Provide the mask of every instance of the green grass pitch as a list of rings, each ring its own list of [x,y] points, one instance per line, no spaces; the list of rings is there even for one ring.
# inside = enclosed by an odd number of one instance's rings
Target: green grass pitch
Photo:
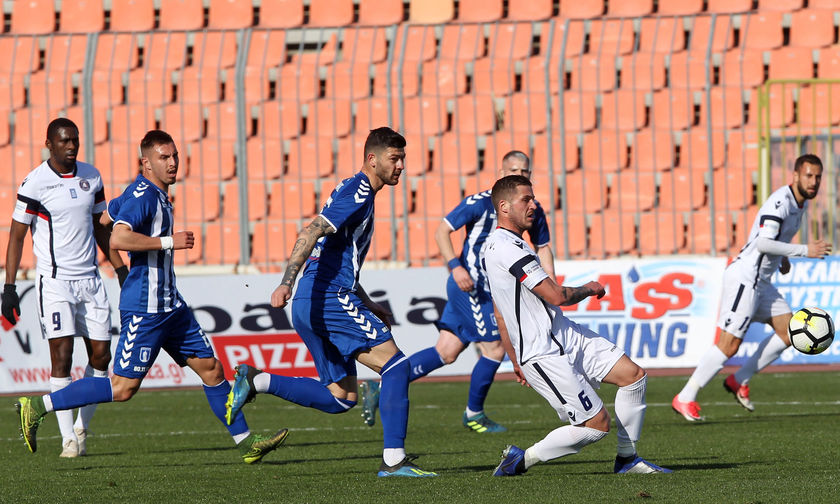
[[[649,377],[647,415],[639,453],[656,463],[676,470],[672,475],[614,475],[615,433],[573,456],[534,466],[525,476],[498,479],[491,474],[506,443],[527,447],[559,424],[553,411],[535,392],[508,381],[495,383],[486,404],[489,416],[510,428],[508,433],[480,435],[468,431],[460,425],[468,384],[464,382],[421,382],[411,385],[411,409],[407,451],[419,455],[418,466],[440,473],[436,479],[377,479],[381,453],[381,427],[364,427],[357,409],[345,415],[329,415],[292,405],[272,396],[262,396],[244,409],[253,432],[268,432],[286,426],[292,431],[284,446],[254,467],[242,463],[227,433],[212,415],[201,391],[142,391],[128,403],[100,405],[93,422],[87,458],[59,459],[60,443],[54,416],[47,417],[39,432],[38,453],[30,455],[19,438],[12,397],[0,398],[7,403],[0,424],[1,502],[171,502],[398,503],[405,502],[524,503],[550,502],[811,503],[840,501],[840,470],[838,464],[840,429],[840,374],[833,372],[760,374],[752,381],[752,396],[758,408],[752,414],[739,407],[722,386],[721,374],[699,396],[707,422],[691,425],[671,411],[670,401],[686,377]],[[611,412],[615,388],[605,385],[600,392]]]

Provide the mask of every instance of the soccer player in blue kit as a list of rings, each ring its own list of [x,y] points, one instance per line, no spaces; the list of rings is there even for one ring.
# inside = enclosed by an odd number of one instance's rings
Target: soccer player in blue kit
[[[165,349],[180,366],[189,366],[201,379],[211,410],[228,429],[246,464],[257,462],[283,442],[288,432],[285,428],[270,437],[251,434],[241,412],[232,422],[225,419],[225,401],[231,386],[225,379],[221,363],[216,359],[209,341],[176,288],[173,264],[173,251],[192,248],[195,240],[192,231],[173,231],[172,206],[168,196],[168,187],[175,182],[179,165],[178,153],[171,135],[159,130],[152,130],[146,134],[140,144],[142,156],[142,172],[123,194],[110,203],[107,214],[113,221],[110,243],[112,249],[129,251],[130,269],[120,294],[121,334],[117,345],[112,377],[86,377],[48,395],[19,398],[17,405],[23,438],[30,451],[36,452],[36,430],[48,412],[72,409],[90,404],[129,400],[137,391],[161,349]]]
[[[305,267],[292,303],[293,325],[312,355],[320,380],[302,377],[288,377],[266,373],[245,364],[238,365],[234,385],[228,401],[228,419],[259,393],[268,393],[300,405],[335,414],[346,412],[357,404],[356,360],[381,375],[382,420],[384,443],[383,457],[378,476],[431,477],[437,474],[419,469],[406,454],[404,448],[408,419],[409,361],[394,342],[387,319],[390,313],[370,299],[359,283],[359,273],[370,245],[374,224],[374,198],[382,187],[397,185],[405,162],[405,139],[398,133],[384,126],[371,131],[364,145],[364,163],[359,173],[339,183],[317,217],[299,233],[280,284],[271,295],[271,306],[282,308],[287,304],[300,269]]]
[[[461,420],[465,427],[476,433],[503,432],[508,429],[489,418],[484,411],[484,404],[497,371],[505,355],[505,350],[501,343],[485,273],[480,263],[486,239],[496,226],[496,214],[490,198],[490,189],[464,198],[444,219],[436,231],[436,241],[451,273],[446,286],[448,300],[440,319],[435,323],[440,335],[436,345],[420,351],[410,356],[411,373],[410,380],[418,379],[439,368],[455,361],[471,342],[475,342],[482,354],[472,370],[467,405]],[[553,277],[553,255],[550,245],[550,234],[543,209],[538,203],[534,222],[529,231],[529,237],[548,273]],[[500,176],[520,175],[531,178],[530,160],[524,152],[514,150],[503,155]],[[366,381],[361,384],[364,421],[371,427],[375,422],[375,411],[379,404],[378,385],[375,381]],[[460,256],[456,255],[450,235],[462,227],[466,227],[466,236]]]

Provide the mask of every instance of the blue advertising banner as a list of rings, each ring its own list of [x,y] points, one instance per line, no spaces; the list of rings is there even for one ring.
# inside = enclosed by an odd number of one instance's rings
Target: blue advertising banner
[[[820,307],[830,314],[836,325],[840,314],[840,257],[830,256],[822,260],[799,258],[791,258],[791,271],[787,275],[775,274],[772,281],[786,299],[794,312],[799,309],[808,306]],[[840,339],[835,338],[833,344],[823,353],[816,355],[802,354],[791,347],[786,350],[774,364],[831,364],[840,362]],[[737,354],[727,361],[727,365],[740,365],[755,352],[760,342],[771,335],[773,331],[769,325],[760,323],[752,323]]]

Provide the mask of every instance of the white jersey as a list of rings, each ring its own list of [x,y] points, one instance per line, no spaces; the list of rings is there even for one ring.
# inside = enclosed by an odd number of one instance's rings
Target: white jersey
[[[789,243],[800,229],[802,218],[808,207],[808,200],[804,201],[801,207],[797,203],[791,186],[784,186],[773,192],[760,208],[752,226],[748,241],[741,250],[736,258],[728,267],[741,281],[749,286],[755,287],[760,281],[769,281],[773,273],[778,270],[782,256],[762,253],[757,249],[757,238],[762,237],[781,242]]]
[[[39,274],[47,277],[70,280],[96,276],[97,261],[92,216],[105,210],[104,188],[99,172],[91,165],[76,161],[76,167],[72,173],[61,174],[51,168],[46,160],[26,177],[19,187],[13,220],[30,226],[33,240],[33,248],[37,261],[37,270]]]
[[[505,323],[510,340],[520,364],[526,363],[532,358],[558,352],[563,352],[565,336],[571,323],[562,313],[561,309],[546,302],[530,290],[549,277],[540,264],[537,254],[521,236],[502,228],[498,228],[491,233],[486,242],[484,254],[485,268],[492,297]]]

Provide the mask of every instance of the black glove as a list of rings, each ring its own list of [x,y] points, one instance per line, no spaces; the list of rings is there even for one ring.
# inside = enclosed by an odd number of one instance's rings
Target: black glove
[[[5,284],[1,298],[2,304],[0,307],[0,311],[2,314],[11,325],[15,325],[19,319],[20,313],[20,303],[15,284]]]
[[[118,278],[119,286],[122,287],[126,279],[129,272],[128,267],[124,265],[115,269]]]

